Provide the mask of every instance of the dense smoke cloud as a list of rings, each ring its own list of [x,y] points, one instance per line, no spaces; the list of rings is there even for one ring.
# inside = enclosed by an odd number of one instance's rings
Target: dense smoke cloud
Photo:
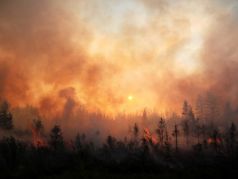
[[[218,22],[214,23],[214,28],[208,35],[205,42],[202,53],[202,58],[204,65],[204,79],[210,81],[210,90],[215,92],[221,97],[225,100],[228,100],[237,106],[238,96],[238,86],[237,82],[238,78],[238,63],[237,56],[238,58],[237,47],[237,42],[238,38],[237,33],[238,29],[237,22],[237,17],[231,17],[229,20],[229,14],[225,14],[219,16]]]
[[[198,95],[210,91],[218,96],[224,101],[231,101],[234,107],[237,107],[238,89],[237,81],[238,77],[237,30],[237,6],[235,1],[230,1],[225,5],[219,1],[157,1],[153,0],[149,1],[144,0],[138,1],[101,1],[97,0],[87,1],[48,1],[24,0],[20,1],[12,0],[1,0],[0,5],[0,97],[9,101],[13,107],[26,107],[30,105],[36,107],[44,118],[60,121],[79,118],[78,114],[82,106],[91,111],[102,111],[109,114],[139,111],[146,107],[162,112],[169,110],[180,112],[181,104],[184,99],[194,102]],[[133,95],[133,100],[129,101],[127,97]]]

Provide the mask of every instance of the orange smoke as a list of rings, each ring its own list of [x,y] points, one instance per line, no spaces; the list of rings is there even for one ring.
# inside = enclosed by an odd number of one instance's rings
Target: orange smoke
[[[76,113],[82,106],[91,112],[101,112],[112,115],[119,113],[132,113],[140,111],[146,107],[164,113],[171,111],[180,112],[182,102],[185,98],[193,103],[198,95],[208,91],[216,94],[224,101],[231,101],[233,105],[237,105],[238,97],[237,93],[238,88],[237,81],[238,72],[237,36],[238,26],[234,18],[235,14],[229,7],[214,1],[203,3],[196,0],[190,3],[181,2],[173,3],[162,1],[109,1],[98,2],[94,0],[90,0],[86,2],[73,0],[68,1],[56,0],[49,1],[45,0],[39,1],[21,1],[14,0],[10,2],[4,0],[0,2],[0,99],[6,99],[15,107],[24,107],[28,105],[36,107],[44,118],[58,120],[71,118],[76,119]],[[225,19],[221,21],[216,19]]]

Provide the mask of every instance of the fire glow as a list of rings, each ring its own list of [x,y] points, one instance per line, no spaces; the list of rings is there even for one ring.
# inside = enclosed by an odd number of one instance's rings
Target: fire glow
[[[148,107],[159,112],[173,111],[179,112],[182,101],[186,99],[193,102],[198,95],[208,91],[218,94],[224,102],[230,100],[233,105],[237,105],[238,97],[236,93],[238,88],[237,84],[232,82],[237,81],[237,53],[226,57],[226,51],[237,47],[237,40],[230,34],[236,34],[237,26],[233,19],[233,12],[229,12],[229,7],[225,7],[217,2],[199,3],[195,0],[189,4],[185,3],[157,3],[145,1],[129,1],[112,2],[106,1],[101,4],[93,0],[85,2],[72,0],[68,3],[64,1],[55,1],[49,2],[44,0],[40,2],[19,3],[2,3],[0,10],[1,21],[0,32],[0,81],[1,85],[0,94],[2,99],[6,99],[15,107],[35,106],[45,118],[55,118],[66,114],[65,108],[72,106],[71,113],[83,106],[89,111],[101,111],[109,115],[125,112],[130,113],[136,112]],[[228,18],[225,22],[216,20],[224,17]],[[91,6],[94,2],[98,5],[96,9]],[[226,45],[225,47],[218,45],[224,41]],[[216,36],[221,37],[218,42]],[[224,7],[223,11],[218,7]]]

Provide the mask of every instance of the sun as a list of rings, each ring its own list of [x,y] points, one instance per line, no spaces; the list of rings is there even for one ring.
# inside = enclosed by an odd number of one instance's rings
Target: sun
[[[135,98],[131,95],[130,95],[127,97],[129,101],[131,101]]]

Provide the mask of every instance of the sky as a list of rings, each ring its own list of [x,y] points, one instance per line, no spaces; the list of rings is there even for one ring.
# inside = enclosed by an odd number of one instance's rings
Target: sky
[[[90,111],[101,111],[108,114],[113,114],[125,112],[132,113],[148,108],[161,112],[170,111],[180,111],[184,99],[194,102],[198,95],[210,91],[220,97],[222,101],[229,101],[237,107],[238,93],[238,68],[238,20],[238,3],[234,0],[182,0],[178,1],[172,0],[91,0],[86,1],[76,0],[44,0],[40,1],[34,0],[1,0],[0,5],[0,98],[8,100],[12,107],[22,107],[30,105],[39,109],[41,113],[49,117],[59,114],[64,114],[67,107],[73,110],[83,105]]]

